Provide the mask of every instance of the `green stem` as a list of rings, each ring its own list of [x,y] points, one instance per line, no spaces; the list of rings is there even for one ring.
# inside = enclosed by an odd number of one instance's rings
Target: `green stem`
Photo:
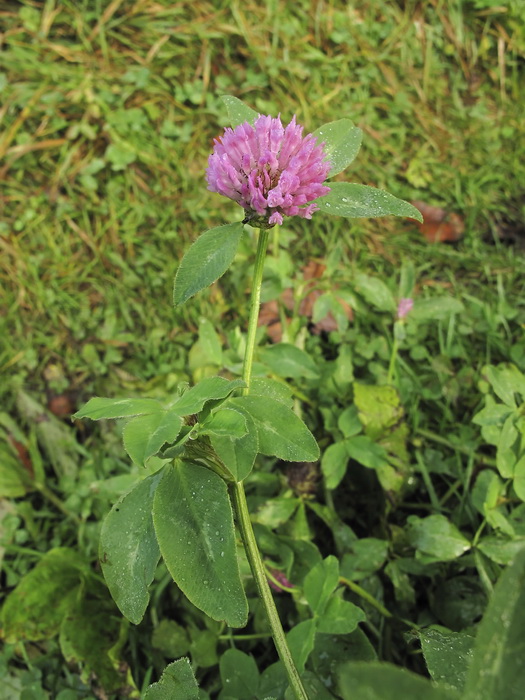
[[[391,384],[393,383],[396,367],[396,362],[399,348],[399,344],[396,336],[394,334],[394,337],[387,377],[387,384]]]
[[[259,312],[261,288],[263,275],[265,256],[268,244],[269,234],[269,229],[260,229],[253,276],[252,289],[250,304],[250,312],[244,359],[242,378],[245,382],[246,386],[243,391],[244,396],[248,394],[250,386],[257,327]]]
[[[246,552],[258,590],[261,599],[265,608],[271,631],[278,654],[285,667],[290,685],[298,700],[308,700],[308,696],[302,684],[300,677],[289,650],[285,635],[271,591],[267,581],[265,570],[254,534],[242,482],[238,482],[232,485],[233,501],[239,527],[241,531]]]
[[[240,530],[247,555],[260,597],[265,609],[273,639],[279,656],[286,670],[290,686],[298,700],[308,700],[308,696],[303,686],[297,669],[293,660],[270,588],[267,579],[265,569],[254,534],[242,481],[231,484],[232,499],[237,522]],[[247,385],[243,390],[243,395],[249,394],[257,327],[265,256],[268,244],[269,234],[269,229],[260,229],[255,262],[250,305],[250,311],[242,378]]]

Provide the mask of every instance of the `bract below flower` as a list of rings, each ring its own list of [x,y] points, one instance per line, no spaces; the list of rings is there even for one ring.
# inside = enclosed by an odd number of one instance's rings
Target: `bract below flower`
[[[267,227],[283,223],[283,216],[298,216],[310,219],[318,207],[315,203],[307,204],[331,190],[324,183],[330,169],[330,163],[327,159],[323,147],[312,134],[302,137],[303,127],[296,123],[295,115],[287,126],[283,127],[280,117],[259,115],[253,126],[247,121],[234,129],[226,128],[223,136],[215,141],[214,151],[209,158],[209,164],[206,174],[209,190],[222,194],[239,203],[246,211],[246,221]]]

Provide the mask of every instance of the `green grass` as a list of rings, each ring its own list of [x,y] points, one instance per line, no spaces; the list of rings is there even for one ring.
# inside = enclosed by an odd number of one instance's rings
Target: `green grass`
[[[39,444],[55,503],[41,490],[9,502],[3,577],[10,589],[33,564],[37,553],[61,544],[74,546],[94,561],[100,521],[127,483],[127,464],[114,429],[75,428],[75,447],[48,454],[37,419],[20,398],[21,388],[44,405],[55,396],[68,395],[72,410],[92,395],[138,394],[163,397],[181,381],[194,381],[205,364],[195,347],[201,316],[212,321],[233,364],[248,315],[247,293],[254,238],[246,237],[232,272],[194,303],[175,311],[171,303],[173,276],[185,248],[205,229],[243,217],[240,209],[206,189],[204,173],[214,139],[228,122],[220,96],[231,93],[261,112],[297,117],[309,132],[327,121],[348,116],[365,132],[357,161],[340,178],[385,188],[398,197],[444,207],[464,219],[465,237],[454,245],[428,244],[413,223],[397,219],[353,221],[314,216],[311,222],[287,220],[280,234],[286,258],[273,262],[273,288],[297,286],[301,268],[311,260],[328,258],[330,275],[318,284],[322,290],[338,284],[355,310],[350,328],[320,339],[308,333],[307,320],[294,318],[297,339],[321,362],[349,346],[357,380],[381,384],[386,378],[393,319],[359,297],[353,282],[358,271],[379,278],[397,295],[401,276],[412,265],[415,298],[449,296],[461,301],[465,309],[451,320],[414,324],[401,351],[400,392],[410,426],[409,448],[413,465],[420,449],[435,467],[431,487],[419,473],[403,507],[392,515],[370,470],[357,471],[357,484],[346,482],[333,496],[338,510],[361,536],[387,537],[397,556],[406,556],[406,541],[396,541],[408,512],[427,513],[438,501],[473,537],[477,527],[488,527],[469,501],[465,469],[481,469],[494,455],[470,420],[484,403],[483,364],[511,361],[525,371],[524,192],[525,16],[519,0],[496,4],[483,0],[371,1],[355,6],[341,2],[200,2],[68,0],[11,2],[0,10],[0,295],[0,395],[4,408],[21,430],[20,442]],[[154,610],[144,629],[133,629],[126,654],[140,684],[162,669],[164,657],[149,641],[169,605],[161,602],[167,581],[160,572]],[[211,692],[219,687],[215,656],[194,630],[206,626],[193,610],[185,612],[205,686]],[[401,649],[402,629],[382,638],[377,618],[368,633],[384,657],[423,670],[420,661]],[[78,683],[78,675],[63,669],[55,641],[47,643],[43,667],[48,690]],[[414,607],[402,571],[395,596],[371,578],[370,590],[407,614],[429,616],[429,606]],[[327,447],[333,437],[323,412],[322,387],[301,387],[311,397],[302,410]],[[287,485],[267,467],[253,487],[260,498],[281,494]],[[433,600],[439,581],[415,576],[418,597]],[[311,527],[332,545],[328,526],[316,518]],[[472,564],[469,575],[485,582],[497,578],[490,562],[485,579]],[[11,667],[32,667],[18,648]],[[258,661],[272,663],[272,652],[260,645]],[[481,454],[474,467],[460,446]],[[360,513],[359,488],[370,511]],[[429,438],[428,433],[448,441],[444,446]],[[288,614],[295,615],[293,605],[281,604]],[[84,685],[76,697],[90,697]]]

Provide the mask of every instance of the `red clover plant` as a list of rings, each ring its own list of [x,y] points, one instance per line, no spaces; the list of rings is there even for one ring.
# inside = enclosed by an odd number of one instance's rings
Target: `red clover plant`
[[[174,303],[178,306],[222,276],[232,263],[246,223],[259,228],[242,378],[210,377],[162,402],[145,398],[119,399],[93,398],[76,414],[75,418],[129,418],[123,430],[124,445],[133,462],[143,466],[155,454],[167,460],[159,470],[143,479],[111,509],[102,526],[99,558],[109,590],[124,616],[138,625],[150,600],[148,591],[161,555],[174,581],[191,602],[210,617],[236,628],[247,624],[248,605],[238,569],[234,522],[238,527],[278,653],[284,665],[293,694],[301,700],[309,698],[291,654],[273,598],[252,527],[243,484],[260,454],[284,460],[310,462],[319,459],[319,448],[309,429],[284,400],[278,399],[264,380],[252,387],[251,378],[264,263],[270,228],[293,216],[310,219],[315,211],[349,217],[396,215],[422,218],[414,207],[381,190],[358,184],[324,182],[350,165],[359,150],[362,134],[347,118],[332,122],[305,136],[294,118],[284,128],[279,117],[261,116],[234,97],[223,97],[232,124],[216,142],[207,171],[208,188],[238,202],[246,212],[243,222],[223,225],[204,232],[191,246],[179,266],[174,285]],[[176,667],[184,674],[190,673],[188,664]]]

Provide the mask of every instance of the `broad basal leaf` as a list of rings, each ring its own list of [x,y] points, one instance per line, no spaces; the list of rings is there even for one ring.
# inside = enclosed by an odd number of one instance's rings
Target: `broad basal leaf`
[[[177,271],[175,279],[173,298],[175,306],[181,304],[201,290],[210,285],[223,275],[232,263],[243,231],[243,223],[234,223],[213,228],[202,234],[192,245],[184,256]]]
[[[267,397],[257,396],[246,396],[230,399],[228,405],[250,414],[254,421],[257,429],[259,441],[259,452],[265,455],[274,456],[287,461],[316,461],[319,457],[319,449],[314,437],[302,420],[298,418],[292,410],[279,401]]]
[[[463,689],[468,668],[471,659],[474,642],[474,637],[464,632],[459,633],[446,630],[430,629],[423,629],[418,632],[421,642],[422,649],[429,673],[434,681],[447,684],[459,691]]]
[[[279,343],[264,349],[260,354],[260,358],[272,371],[276,375],[280,377],[285,377],[315,379],[319,377],[319,371],[313,359],[309,354],[293,345],[285,343]]]
[[[316,200],[320,210],[333,215],[351,218],[372,217],[379,217],[392,215],[412,218],[422,222],[422,216],[419,210],[404,200],[399,199],[387,192],[376,188],[354,183],[337,182],[330,184],[331,192]]]
[[[136,625],[142,620],[149,601],[148,587],[153,580],[160,554],[153,526],[152,513],[154,495],[163,473],[159,472],[140,482],[114,505],[104,521],[102,526],[99,549],[99,556],[104,576],[112,596],[124,616]]]
[[[360,148],[362,137],[362,131],[357,127],[348,119],[342,119],[325,124],[312,133],[318,139],[318,143],[325,142],[324,148],[331,166],[328,177],[330,177],[344,170],[355,158]]]
[[[415,516],[409,516],[407,520],[407,534],[410,544],[423,553],[431,556],[437,560],[444,561],[453,560],[459,557],[471,547],[470,543],[461,533],[454,524],[449,521],[444,515],[437,514],[422,518]]]
[[[196,464],[181,462],[167,468],[155,494],[153,512],[155,530],[162,555],[169,571],[178,586],[193,604],[215,620],[224,621],[233,628],[246,625],[248,610],[246,597],[241,583],[235,545],[235,536],[232,510],[225,482],[212,471]]]

